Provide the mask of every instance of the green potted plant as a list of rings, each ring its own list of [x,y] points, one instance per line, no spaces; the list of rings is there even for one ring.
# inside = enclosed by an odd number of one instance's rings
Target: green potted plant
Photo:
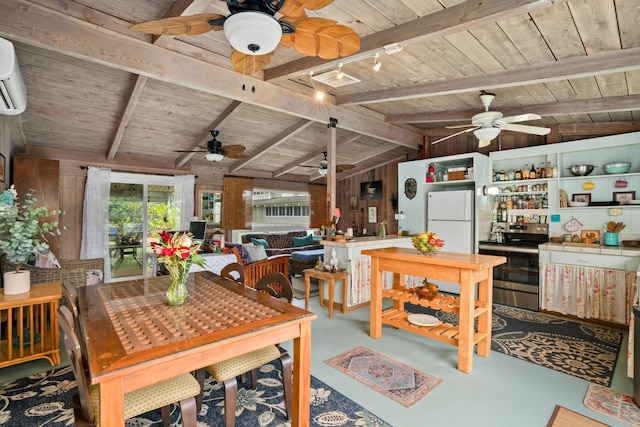
[[[61,210],[49,210],[46,206],[38,205],[38,200],[35,195],[35,190],[30,190],[21,205],[17,203],[17,193],[12,185],[10,189],[4,191],[0,197],[0,252],[5,260],[16,265],[15,271],[8,271],[4,273],[4,293],[9,295],[28,292],[30,288],[30,272],[21,270],[21,266],[35,258],[37,252],[46,252],[49,248],[46,238],[47,235],[59,235],[58,221],[43,221],[43,219],[52,217],[60,214]]]

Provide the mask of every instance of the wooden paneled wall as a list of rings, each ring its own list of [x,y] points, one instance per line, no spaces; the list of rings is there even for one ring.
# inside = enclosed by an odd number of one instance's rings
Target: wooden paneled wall
[[[336,207],[341,209],[341,218],[337,228],[345,231],[354,221],[362,234],[363,228],[367,229],[367,234],[372,235],[379,232],[379,223],[387,219],[387,234],[397,233],[397,225],[395,221],[395,213],[392,208],[391,196],[398,197],[397,162],[393,162],[360,174],[355,175],[337,182]],[[375,200],[361,200],[360,193],[360,186],[361,182],[378,181],[382,181],[382,198]],[[368,207],[377,207],[377,223],[371,225],[368,221]],[[350,211],[350,199],[353,195],[358,197],[358,210]]]

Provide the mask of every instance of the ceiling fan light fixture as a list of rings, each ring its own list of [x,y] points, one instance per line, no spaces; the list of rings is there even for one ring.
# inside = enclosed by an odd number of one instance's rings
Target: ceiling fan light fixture
[[[500,132],[500,128],[492,127],[482,127],[473,131],[475,137],[481,141],[490,141],[496,138]]]
[[[205,156],[206,160],[214,162],[218,162],[223,160],[224,159],[224,155],[220,153],[207,153]]]
[[[224,33],[229,42],[234,49],[248,55],[263,55],[274,51],[280,42],[282,35],[282,28],[276,19],[272,16],[262,12],[252,11],[234,13],[225,19],[224,26]]]
[[[326,176],[328,171],[327,168],[324,167],[320,167],[318,171],[321,176]]]

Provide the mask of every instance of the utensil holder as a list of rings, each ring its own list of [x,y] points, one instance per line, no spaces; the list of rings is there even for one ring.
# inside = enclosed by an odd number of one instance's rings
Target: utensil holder
[[[608,232],[606,234],[605,232],[605,237],[604,244],[608,246],[618,246],[618,233]]]

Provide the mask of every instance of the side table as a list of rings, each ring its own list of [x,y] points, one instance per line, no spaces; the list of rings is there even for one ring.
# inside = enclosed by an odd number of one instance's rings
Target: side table
[[[304,269],[305,281],[305,309],[308,310],[309,295],[310,289],[310,280],[312,277],[319,280],[319,297],[320,305],[323,306],[324,292],[323,286],[325,281],[328,282],[329,288],[329,299],[328,303],[329,307],[329,318],[332,318],[334,302],[334,296],[335,280],[342,281],[342,287],[343,291],[341,309],[342,313],[346,313],[347,289],[347,281],[349,274],[348,272],[339,272],[333,273],[325,271],[318,271],[314,269]]]
[[[61,296],[62,281],[49,283],[31,285],[30,291],[22,294],[6,295],[0,290],[0,368],[7,366],[41,358],[47,359],[52,366],[60,364],[59,337],[57,310]]]

